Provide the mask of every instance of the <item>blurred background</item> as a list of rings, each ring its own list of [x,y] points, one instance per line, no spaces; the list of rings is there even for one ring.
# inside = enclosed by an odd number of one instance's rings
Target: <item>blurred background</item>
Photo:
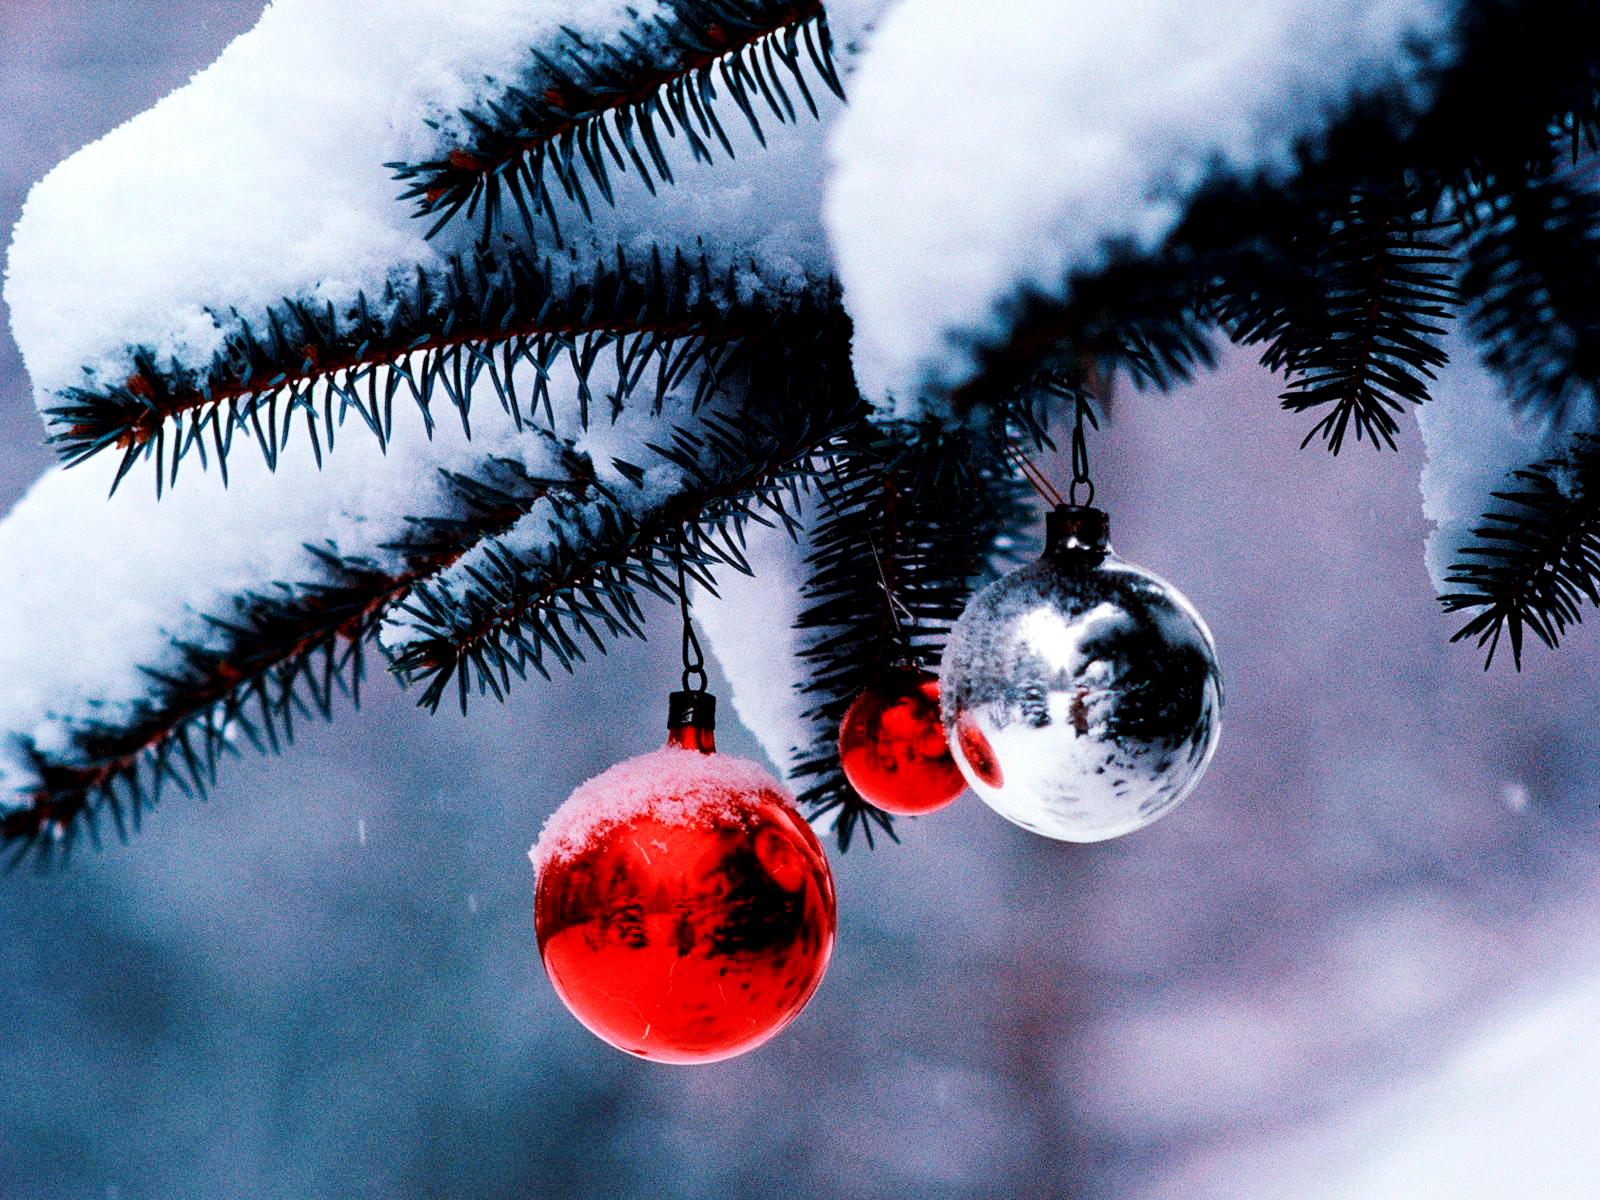
[[[1056,845],[1006,824],[969,796],[939,815],[902,824],[902,843],[835,857],[841,933],[831,973],[807,1011],[768,1047],[727,1064],[683,1070],[634,1061],[600,1044],[566,1016],[535,960],[527,847],[545,816],[585,777],[662,741],[663,694],[675,684],[674,613],[662,606],[652,640],[472,715],[428,717],[380,679],[363,711],[308,731],[284,758],[235,763],[207,805],[170,798],[130,843],[80,855],[64,875],[18,871],[0,883],[0,1200],[392,1197],[1017,1196],[1181,1200],[1590,1200],[1600,1173],[1600,863],[1599,640],[1587,626],[1557,655],[1534,650],[1520,675],[1453,645],[1422,566],[1421,439],[1410,425],[1398,453],[1298,451],[1301,424],[1276,410],[1277,381],[1238,355],[1191,388],[1165,396],[1125,396],[1092,451],[1119,552],[1176,582],[1212,623],[1228,680],[1225,732],[1209,776],[1182,808],[1142,833],[1098,846]],[[260,15],[261,0],[0,0],[0,227],[10,230],[30,184],[57,162],[177,87]],[[8,506],[49,463],[10,333],[0,336],[0,494]],[[724,749],[759,756],[754,740],[729,726]]]

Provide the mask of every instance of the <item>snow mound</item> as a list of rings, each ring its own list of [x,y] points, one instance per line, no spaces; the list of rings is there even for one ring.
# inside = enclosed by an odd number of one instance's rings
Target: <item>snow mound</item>
[[[480,108],[532,60],[576,33],[591,43],[614,43],[662,10],[655,0],[273,0],[257,23],[184,87],[55,168],[31,193],[10,245],[4,292],[40,408],[56,405],[64,389],[126,380],[133,346],[147,348],[158,363],[200,367],[241,324],[260,328],[268,309],[290,296],[316,310],[343,311],[359,292],[378,302],[390,280],[406,280],[472,244],[482,225],[462,218],[430,243],[385,162],[430,159],[461,125],[457,110]],[[148,465],[137,469],[107,503],[117,453],[43,478],[0,526],[0,605],[12,616],[0,638],[0,793],[21,794],[35,783],[24,749],[63,752],[85,720],[121,721],[152,688],[145,672],[175,665],[174,638],[207,645],[238,594],[322,579],[308,544],[389,563],[411,517],[452,515],[436,467],[468,474],[492,455],[525,460],[534,474],[551,471],[546,442],[515,433],[481,384],[470,445],[447,414],[430,442],[421,415],[401,402],[387,455],[361,429],[342,436],[321,470],[305,444],[289,446],[273,476],[244,437],[230,460],[231,484],[189,465],[159,505],[149,493]],[[679,183],[651,197],[634,172],[617,179],[617,208],[597,208],[594,242],[638,252],[657,245],[721,253],[748,289],[810,287],[830,273],[820,216],[822,138],[840,105],[816,89],[823,120],[765,121],[765,151],[740,120],[723,118],[738,157],[696,165],[682,137],[665,143]],[[558,370],[552,421],[639,512],[678,486],[682,472],[657,463],[641,489],[609,478],[611,457],[660,433],[675,406],[578,429],[576,387]],[[501,542],[529,556],[558,536],[542,504]],[[876,4],[851,0],[842,37],[854,41]],[[386,645],[404,644],[408,630],[398,616],[385,631]],[[488,550],[461,564],[463,579]]]
[[[115,382],[128,376],[128,346],[147,345],[159,362],[205,363],[220,344],[232,311],[253,322],[285,296],[342,309],[361,291],[377,297],[395,275],[438,265],[452,239],[429,244],[384,163],[430,156],[439,135],[426,124],[476,104],[526,61],[528,47],[551,43],[566,27],[603,36],[631,23],[625,0],[480,0],[446,5],[434,0],[275,0],[254,28],[231,43],[214,64],[149,110],[63,162],[33,189],[15,231],[4,289],[15,331],[42,407],[61,389],[84,383],[84,368]],[[478,226],[464,221],[454,234],[474,235]]]
[[[32,785],[34,773],[22,750],[26,742],[53,756],[70,750],[73,729],[92,719],[117,724],[151,691],[150,670],[176,671],[183,660],[172,640],[215,646],[221,635],[213,619],[229,620],[237,595],[326,579],[326,570],[307,547],[330,548],[388,571],[403,565],[395,546],[410,533],[410,517],[452,516],[459,506],[440,470],[469,472],[490,455],[516,460],[535,475],[557,472],[559,446],[551,439],[516,430],[495,408],[470,443],[450,416],[439,422],[430,440],[417,423],[397,422],[387,452],[365,432],[344,438],[320,468],[305,445],[293,446],[272,472],[251,446],[242,447],[231,457],[229,482],[191,462],[174,488],[158,501],[148,480],[132,478],[107,500],[117,463],[111,454],[43,476],[0,524],[0,609],[10,615],[0,632],[0,809]]]
[[[39,407],[52,407],[65,388],[127,379],[133,346],[147,347],[157,362],[201,367],[242,322],[259,329],[269,308],[287,298],[342,313],[363,293],[378,306],[389,282],[405,287],[419,268],[437,270],[448,255],[468,251],[482,230],[480,220],[460,217],[430,242],[386,163],[432,160],[468,133],[459,111],[480,111],[525,74],[535,50],[558,56],[572,34],[592,44],[620,46],[664,7],[651,0],[274,0],[254,28],[231,43],[214,64],[152,108],[61,163],[32,190],[12,238],[4,288]],[[843,106],[820,86],[812,89],[821,121],[803,111],[786,124],[761,111],[765,147],[726,101],[718,110],[736,157],[697,164],[683,136],[663,139],[677,184],[650,192],[634,170],[614,175],[616,207],[596,206],[592,225],[559,199],[564,230],[589,240],[573,254],[681,248],[688,254],[709,253],[749,291],[806,289],[831,272],[821,220],[823,138]],[[834,22],[843,61],[877,4],[850,0]]]
[[[1424,515],[1434,526],[1426,540],[1425,563],[1434,588],[1440,595],[1451,590],[1445,580],[1463,545],[1473,541],[1472,531],[1482,523],[1483,514],[1498,503],[1490,494],[1515,485],[1508,472],[1557,455],[1567,445],[1567,431],[1550,422],[1517,412],[1501,379],[1479,363],[1472,349],[1456,337],[1449,346],[1450,363],[1440,371],[1429,402],[1418,408],[1417,416],[1427,456],[1420,480]]]
[[[668,746],[624,761],[579,786],[545,823],[529,855],[537,874],[552,862],[574,859],[609,831],[643,816],[676,827],[748,823],[761,804],[775,801],[792,807],[793,798],[763,767],[747,759]]]

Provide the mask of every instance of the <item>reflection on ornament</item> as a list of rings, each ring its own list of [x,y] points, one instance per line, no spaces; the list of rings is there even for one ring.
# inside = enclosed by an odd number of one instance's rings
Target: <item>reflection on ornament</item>
[[[992,788],[998,789],[1003,786],[1004,780],[991,746],[981,730],[969,714],[963,714],[957,722],[957,741],[963,756],[964,765],[982,782]]]
[[[1012,822],[1051,838],[1085,843],[1119,836],[1152,822],[1192,791],[1209,762],[1220,730],[1222,686],[1211,635],[1190,603],[1164,580],[1115,556],[1106,540],[1106,515],[1098,509],[1061,505],[1051,515],[1042,559],[994,583],[974,598],[951,632],[940,672],[945,722],[959,767],[978,796]]]
[[[778,782],[753,762],[715,754],[704,693],[676,693],[673,708],[682,716],[681,696],[696,699],[688,720],[675,725],[669,747],[621,763],[579,787],[548,821],[532,854],[538,876],[534,920],[541,957],[556,992],[580,1022],[607,1043],[640,1057],[667,1063],[705,1063],[732,1057],[766,1042],[797,1014],[819,985],[831,953],[836,923],[834,889],[823,849]]]
[[[965,781],[952,759],[940,718],[938,680],[932,673],[911,666],[888,670],[882,679],[856,696],[840,725],[839,756],[846,778],[863,799],[886,812],[902,815],[924,814],[945,807],[966,788]]]

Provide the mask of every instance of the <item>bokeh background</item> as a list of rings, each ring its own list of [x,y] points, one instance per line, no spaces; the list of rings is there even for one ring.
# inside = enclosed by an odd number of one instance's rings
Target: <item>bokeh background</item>
[[[604,1047],[567,1018],[533,954],[527,848],[544,816],[584,777],[661,741],[662,695],[675,680],[673,613],[658,611],[653,638],[497,706],[429,718],[381,682],[361,712],[309,730],[284,758],[235,763],[208,804],[169,799],[130,843],[80,855],[66,873],[0,879],[0,1200],[385,1197],[1036,1196],[1130,1200],[1592,1200],[1600,1173],[1600,748],[1600,643],[1586,626],[1559,655],[1535,651],[1520,675],[1449,642],[1422,564],[1421,440],[1411,426],[1398,453],[1299,451],[1299,423],[1276,410],[1277,381],[1237,355],[1194,386],[1166,396],[1125,396],[1093,451],[1118,550],[1177,582],[1212,622],[1230,687],[1224,737],[1210,775],[1182,809],[1138,835],[1086,848],[1050,843],[1006,824],[972,799],[903,827],[902,843],[833,857],[841,903],[839,951],[821,992],[789,1031],[747,1058],[694,1070],[639,1063]],[[0,0],[0,227],[10,229],[32,180],[187,79],[260,14],[261,0]],[[10,335],[0,335],[0,498],[9,505],[49,462]],[[725,748],[759,755],[749,735],[726,727]]]

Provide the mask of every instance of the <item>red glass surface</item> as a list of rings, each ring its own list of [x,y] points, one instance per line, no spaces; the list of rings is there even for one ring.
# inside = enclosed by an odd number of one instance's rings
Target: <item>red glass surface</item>
[[[957,738],[966,762],[980,781],[993,788],[999,789],[1004,786],[1003,773],[990,743],[982,731],[970,718],[963,714],[957,721]]]
[[[799,1012],[819,985],[829,961],[837,923],[832,879],[822,847],[804,820],[775,792],[762,795],[749,824],[716,819],[688,827],[645,818],[608,830],[576,858],[548,863],[537,882],[535,922],[539,948],[549,978],[568,1008],[589,1030],[616,1048],[653,1061],[684,1064],[713,1062],[751,1050],[771,1038]]]
[[[668,745],[680,748],[696,750],[708,754],[716,752],[714,727],[688,724],[669,729]]]
[[[937,678],[926,670],[900,669],[891,672],[855,699],[840,726],[839,755],[847,779],[864,800],[887,812],[904,815],[926,814],[950,804],[966,785],[951,755],[941,724]]]

